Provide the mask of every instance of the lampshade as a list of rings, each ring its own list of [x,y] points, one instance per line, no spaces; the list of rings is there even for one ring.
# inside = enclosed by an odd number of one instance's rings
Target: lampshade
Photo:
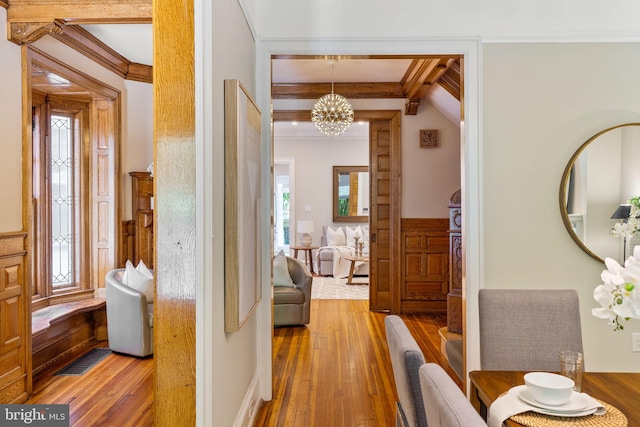
[[[345,97],[334,93],[333,70],[334,61],[330,60],[332,68],[332,80],[331,93],[323,96],[317,101],[311,113],[312,118],[312,122],[317,129],[326,136],[333,137],[338,136],[345,132],[350,126],[353,121],[354,113],[352,106]]]
[[[628,219],[630,214],[631,209],[631,205],[629,204],[622,204],[620,205],[619,205],[610,218],[613,219]]]
[[[313,233],[314,231],[314,225],[313,221],[309,220],[299,220],[297,224],[297,231],[300,233]]]

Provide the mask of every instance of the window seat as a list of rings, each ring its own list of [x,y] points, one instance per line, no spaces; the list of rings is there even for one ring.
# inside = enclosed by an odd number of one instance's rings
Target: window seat
[[[52,323],[59,322],[75,314],[90,311],[98,310],[106,306],[106,299],[102,298],[92,298],[83,300],[48,306],[37,310],[32,313],[32,337],[38,335],[49,329]]]
[[[106,298],[92,298],[48,306],[32,312],[32,365],[34,377],[48,368],[64,360],[71,359],[76,357],[97,341],[107,341],[106,308]]]

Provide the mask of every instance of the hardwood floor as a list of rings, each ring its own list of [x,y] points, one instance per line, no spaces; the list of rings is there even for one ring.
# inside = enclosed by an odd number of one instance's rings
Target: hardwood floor
[[[305,327],[286,327],[276,328],[274,334],[274,391],[272,401],[264,403],[257,414],[255,426],[271,427],[278,426],[338,426],[395,426],[395,387],[384,327],[384,318],[388,314],[368,311],[368,301],[356,300],[313,300],[311,311],[311,323]],[[457,378],[440,352],[439,328],[446,325],[446,315],[401,315],[421,348],[427,361],[438,363],[458,382]]]
[[[154,391],[153,380],[154,358],[137,358],[112,353],[82,376],[53,376],[62,366],[52,368],[40,377],[34,380],[33,396],[25,403],[36,404],[70,404],[70,426],[83,427],[111,426],[116,427],[153,426],[153,401]],[[106,346],[106,341],[97,346]]]
[[[304,327],[276,327],[274,334],[274,387],[273,400],[262,405],[257,414],[255,426],[261,427],[318,426],[345,427],[364,426],[379,427],[395,425],[395,388],[384,328],[386,313],[368,312],[368,300],[313,300],[311,311],[311,323]],[[63,366],[53,368],[34,380],[34,396],[26,403],[70,404],[70,426],[83,427],[105,426],[126,427],[153,425],[153,375],[154,363],[152,358],[141,359],[112,353],[84,375],[77,377],[52,375]],[[420,345],[427,361],[441,364],[453,378],[457,379],[440,353],[439,328],[446,325],[446,316],[402,315],[409,329]]]

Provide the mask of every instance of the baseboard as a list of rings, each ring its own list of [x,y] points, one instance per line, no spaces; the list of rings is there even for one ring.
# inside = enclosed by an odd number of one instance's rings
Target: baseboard
[[[259,385],[259,376],[257,370],[248,388],[241,406],[233,425],[233,427],[249,427],[253,426],[259,408],[262,403],[262,399],[260,397],[258,383]]]

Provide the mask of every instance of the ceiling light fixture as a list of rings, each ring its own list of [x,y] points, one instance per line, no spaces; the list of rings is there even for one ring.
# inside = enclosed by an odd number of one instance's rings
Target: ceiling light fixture
[[[328,60],[332,68],[332,79],[331,94],[324,95],[316,102],[311,113],[313,125],[323,134],[330,137],[335,137],[340,135],[347,131],[353,121],[354,114],[352,106],[345,97],[334,93],[334,83],[333,72],[334,60]]]

